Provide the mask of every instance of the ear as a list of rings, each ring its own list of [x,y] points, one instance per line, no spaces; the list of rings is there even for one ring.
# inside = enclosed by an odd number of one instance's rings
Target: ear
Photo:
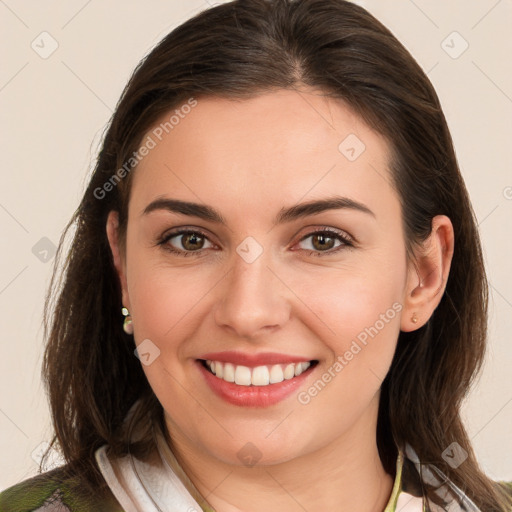
[[[454,248],[454,233],[452,223],[446,215],[439,215],[433,218],[431,234],[415,251],[415,259],[409,263],[407,280],[404,299],[404,306],[401,319],[401,330],[405,332],[413,331],[425,325],[440,302],[445,290],[451,264]],[[417,319],[417,323],[412,321],[413,313]]]
[[[122,302],[123,306],[130,310],[130,304],[127,286],[126,273],[126,260],[125,256],[122,252],[119,243],[119,219],[117,211],[113,210],[109,212],[106,225],[106,232],[113,258],[114,265],[119,278],[122,292]]]

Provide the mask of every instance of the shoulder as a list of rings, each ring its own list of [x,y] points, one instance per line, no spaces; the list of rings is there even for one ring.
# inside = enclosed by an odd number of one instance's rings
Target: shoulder
[[[0,493],[0,512],[123,512],[122,508],[112,494],[103,498],[90,494],[85,495],[78,476],[71,474],[67,465],[60,467],[25,480],[5,490]]]

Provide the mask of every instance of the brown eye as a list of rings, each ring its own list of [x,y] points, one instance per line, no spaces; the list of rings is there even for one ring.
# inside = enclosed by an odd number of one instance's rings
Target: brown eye
[[[186,230],[171,232],[163,238],[159,243],[164,249],[176,254],[186,256],[194,253],[201,254],[203,249],[213,248],[215,246],[209,240],[207,236],[198,231]]]
[[[352,248],[354,246],[351,240],[348,236],[336,231],[323,229],[315,231],[302,238],[299,244],[302,245],[301,249],[305,250],[313,255],[319,256],[325,254],[332,254],[344,248]]]
[[[189,233],[181,235],[182,238],[181,243],[184,249],[194,251],[202,248],[204,244],[204,237],[195,233]]]
[[[327,236],[324,234],[316,234],[312,236],[312,244],[315,249],[321,250],[327,250],[333,248],[335,244],[335,240],[332,236]]]

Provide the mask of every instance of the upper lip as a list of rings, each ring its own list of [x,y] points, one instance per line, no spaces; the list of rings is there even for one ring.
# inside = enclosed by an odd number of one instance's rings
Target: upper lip
[[[225,351],[223,352],[211,352],[202,355],[197,359],[217,361],[250,367],[254,367],[266,365],[306,362],[314,360],[306,357],[279,353],[274,353],[266,352],[254,354],[247,353],[236,351]]]

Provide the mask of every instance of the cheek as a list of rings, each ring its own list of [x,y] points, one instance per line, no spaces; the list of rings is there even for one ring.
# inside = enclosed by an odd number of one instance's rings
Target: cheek
[[[285,278],[287,283],[295,292],[303,304],[300,315],[307,317],[320,339],[329,340],[329,346],[338,353],[345,350],[347,345],[361,333],[360,339],[364,342],[364,330],[375,325],[379,331],[398,331],[395,327],[399,322],[402,297],[401,293],[405,277],[405,268],[398,263],[386,266],[383,260],[366,264],[360,261],[358,263],[336,268],[323,268],[310,272],[295,272],[289,271]]]
[[[147,364],[143,364],[142,368],[151,387],[166,411],[170,412],[173,417],[179,417],[184,429],[193,429],[193,424],[189,422],[190,418],[196,418],[205,412],[195,409],[195,402],[182,384],[187,381],[189,368],[181,363],[187,360],[184,351],[187,345],[184,341],[193,338],[193,331],[201,323],[197,316],[201,299],[206,289],[197,285],[197,277],[191,278],[192,273],[153,262],[146,256],[146,260],[142,256],[133,258],[134,264],[128,268],[128,284],[131,304],[133,311],[134,337],[138,347],[149,339],[157,348],[157,356]],[[183,410],[188,410],[190,414],[183,414]]]
[[[318,300],[311,307],[317,307],[323,322],[316,321],[316,333],[324,345],[329,348],[332,357],[321,365],[317,374],[307,387],[298,393],[297,400],[306,419],[318,414],[322,419],[322,425],[315,424],[310,427],[313,432],[316,428],[324,439],[334,438],[340,432],[349,431],[365,414],[371,408],[370,404],[375,403],[383,381],[387,374],[393,358],[400,329],[400,312],[402,307],[399,301],[393,302],[394,294],[390,289],[350,287],[347,282],[345,287],[331,296],[331,300]],[[370,427],[372,417],[367,417]],[[334,332],[324,326],[325,322]]]
[[[133,313],[132,317],[138,339],[153,337],[158,340],[171,340],[187,323],[187,319],[194,314],[195,308],[199,305],[207,290],[208,277],[204,271],[198,270],[191,273],[190,269],[166,266],[159,263],[153,265],[149,259],[144,262],[144,258],[134,258],[135,264],[128,268],[128,286]]]
[[[364,403],[371,399],[378,390],[387,373],[393,357],[400,329],[400,321],[402,306],[402,297],[401,292],[405,277],[405,268],[397,257],[391,264],[385,265],[386,258],[381,258],[379,262],[374,261],[364,264],[360,261],[357,267],[333,269],[325,269],[325,280],[319,273],[315,276],[301,277],[300,295],[307,307],[303,309],[308,320],[309,327],[330,351],[331,359],[325,362],[324,375],[331,393],[325,393],[333,403],[352,403],[357,410],[357,402]],[[311,391],[312,396],[324,389],[324,382]]]

